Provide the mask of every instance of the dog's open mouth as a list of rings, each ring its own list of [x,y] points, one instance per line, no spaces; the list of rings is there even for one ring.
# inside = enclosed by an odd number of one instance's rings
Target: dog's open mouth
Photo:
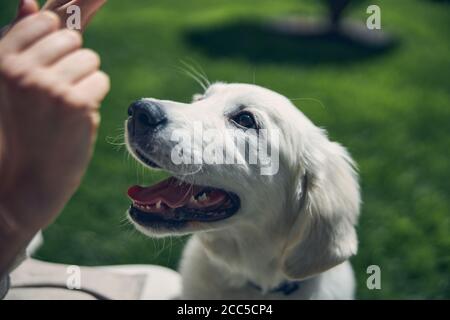
[[[156,184],[149,187],[133,186],[128,191],[128,195],[132,200],[132,204],[129,212],[132,219],[140,225],[149,226],[156,226],[160,225],[174,227],[181,226],[188,222],[212,222],[222,220],[230,217],[237,212],[240,206],[240,199],[236,194],[219,189],[191,184],[180,180],[174,177],[171,177]]]

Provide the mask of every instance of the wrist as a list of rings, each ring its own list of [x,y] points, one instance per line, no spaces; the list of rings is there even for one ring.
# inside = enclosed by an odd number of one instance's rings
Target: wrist
[[[7,244],[25,242],[37,232],[39,231],[39,228],[36,229],[29,226],[26,226],[20,223],[15,219],[14,214],[5,206],[0,203],[0,242],[3,243],[9,243]],[[0,247],[2,247],[1,243]]]
[[[45,227],[44,223],[45,217],[42,213],[46,213],[50,210],[35,199],[39,197],[38,192],[33,190],[33,185],[29,183],[26,179],[20,177],[18,178],[9,178],[10,181],[25,181],[27,182],[18,184],[14,183],[10,183],[0,190],[0,225],[1,231],[14,237],[20,236],[21,234],[28,235],[33,235],[41,229]],[[31,173],[27,176],[32,177]],[[44,199],[42,195],[40,199]],[[28,178],[30,181],[32,178]],[[25,197],[22,195],[28,195]]]
[[[17,238],[19,237],[21,233],[21,229],[19,225],[15,219],[13,217],[9,208],[8,208],[0,202],[0,237],[1,239],[8,238]]]
[[[14,199],[10,198],[6,201],[0,195],[0,242],[6,242],[11,243],[12,241],[17,242],[27,241],[31,237],[32,237],[41,229],[39,226],[35,226],[26,222],[22,217],[25,216],[26,209],[19,200],[19,202],[14,201]]]
[[[0,260],[0,277],[6,275],[16,260],[20,253],[26,246],[34,234],[32,231],[21,227],[12,217],[12,215],[7,208],[0,203],[0,253],[1,251]]]

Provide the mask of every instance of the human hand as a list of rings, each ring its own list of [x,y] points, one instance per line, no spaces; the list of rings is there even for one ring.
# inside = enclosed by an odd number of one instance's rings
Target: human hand
[[[68,17],[67,8],[70,6],[75,5],[79,6],[81,14],[81,31],[84,31],[88,24],[98,11],[106,2],[108,0],[47,0],[42,9],[52,11],[56,13],[60,17],[61,21],[67,21]],[[12,26],[22,19],[39,11],[39,5],[36,0],[20,0],[16,17],[12,23],[1,30],[0,31],[0,39],[10,28]]]
[[[98,107],[109,90],[109,79],[99,68],[100,60],[97,54],[90,50],[82,49],[82,36],[77,32],[65,29],[59,31],[60,21],[57,15],[48,11],[44,11],[29,16],[15,24],[0,42],[0,205],[7,216],[2,218],[11,226],[21,232],[30,235],[49,224],[59,213],[78,187],[89,162],[94,144],[99,121]]]

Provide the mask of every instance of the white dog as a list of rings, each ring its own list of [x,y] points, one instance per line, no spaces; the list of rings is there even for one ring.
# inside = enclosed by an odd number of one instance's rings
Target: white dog
[[[355,227],[359,213],[360,199],[358,180],[351,157],[342,146],[328,139],[325,132],[310,121],[285,97],[267,89],[253,85],[216,83],[208,88],[203,95],[196,96],[191,104],[187,104],[164,100],[142,99],[130,105],[126,136],[128,150],[144,165],[170,172],[174,176],[151,187],[130,187],[129,195],[133,202],[128,213],[131,220],[140,231],[151,236],[193,234],[186,247],[181,262],[183,285],[182,299],[353,299],[355,285],[353,271],[347,260],[357,252],[357,238]],[[205,162],[175,164],[173,158],[185,144],[184,156],[201,155],[208,140],[174,141],[174,132],[187,132],[194,136],[195,126],[200,123],[203,130],[213,129],[220,133],[209,139],[209,146],[227,145],[241,161],[234,164],[221,164]],[[261,162],[249,163],[246,155],[257,149],[256,140],[247,137],[257,137],[264,130],[268,146],[278,154],[277,172],[273,174],[261,174]],[[274,132],[280,132],[276,142],[270,138]],[[246,149],[238,148],[239,142],[244,142]]]

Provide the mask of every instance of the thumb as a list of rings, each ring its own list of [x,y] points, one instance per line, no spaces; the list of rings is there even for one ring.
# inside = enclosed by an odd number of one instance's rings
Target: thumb
[[[30,15],[38,12],[39,10],[39,4],[35,1],[37,0],[20,0],[17,13],[15,18],[12,23],[0,29],[0,39],[8,32],[11,27],[22,19]]]
[[[14,22],[15,23],[27,16],[38,12],[39,10],[39,4],[35,1],[37,0],[20,0],[17,15]]]

